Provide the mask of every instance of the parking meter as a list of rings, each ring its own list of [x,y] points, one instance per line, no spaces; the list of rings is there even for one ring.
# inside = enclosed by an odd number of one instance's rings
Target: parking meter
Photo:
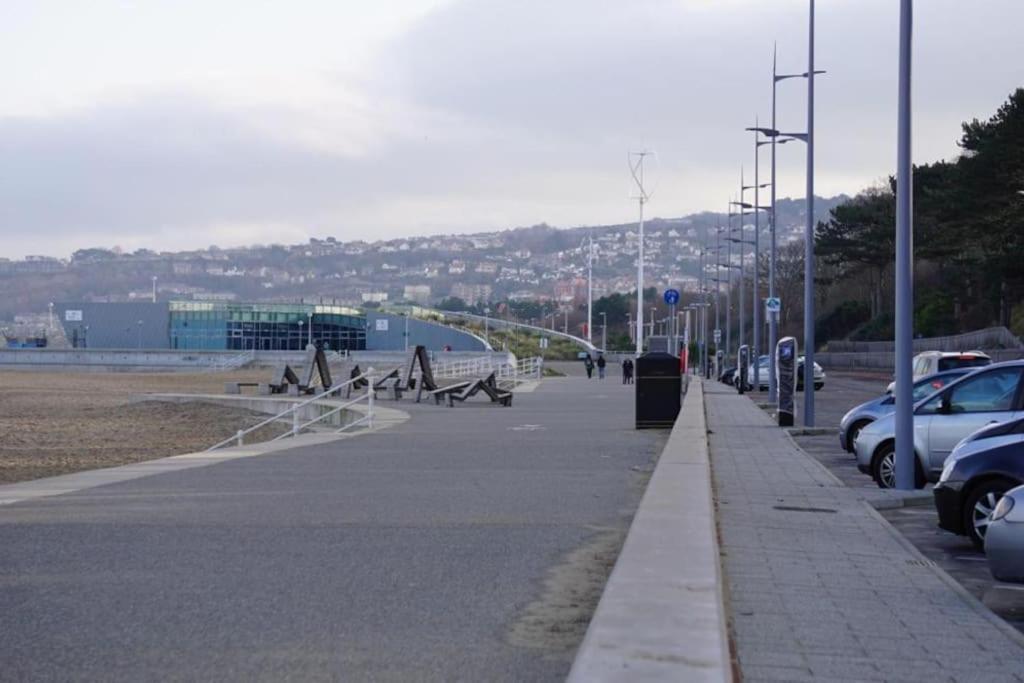
[[[744,394],[746,387],[748,378],[750,349],[748,345],[740,345],[737,355],[737,368],[734,380],[734,384],[739,394]]]
[[[777,418],[779,426],[787,427],[794,425],[795,411],[795,394],[797,378],[797,343],[795,337],[784,337],[778,341],[776,349],[776,376],[778,391],[778,407]]]
[[[715,364],[714,373],[715,379],[720,379],[723,368],[724,359],[724,355],[725,355],[723,350],[717,350],[715,356]]]

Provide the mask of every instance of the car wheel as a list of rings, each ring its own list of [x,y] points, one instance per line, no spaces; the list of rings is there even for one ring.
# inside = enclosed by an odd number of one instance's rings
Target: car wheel
[[[887,443],[880,447],[876,452],[873,459],[872,468],[872,475],[877,485],[881,488],[886,489],[895,488],[895,449],[893,443]]]
[[[848,430],[846,443],[848,452],[855,453],[853,445],[861,430],[872,422],[871,420],[861,420],[854,423]]]
[[[814,386],[815,391],[819,391],[820,390],[824,387],[824,383],[815,383]]]
[[[966,533],[976,548],[983,549],[985,533],[990,522],[990,516],[999,500],[1014,484],[1004,480],[992,480],[984,483],[973,489],[967,497],[963,510],[964,518],[963,527]]]
[[[877,485],[884,489],[891,489],[896,487],[895,463],[895,445],[892,441],[880,447],[876,452],[872,465],[872,475]],[[926,481],[924,473],[920,464],[915,455],[915,488],[920,489],[924,488]]]

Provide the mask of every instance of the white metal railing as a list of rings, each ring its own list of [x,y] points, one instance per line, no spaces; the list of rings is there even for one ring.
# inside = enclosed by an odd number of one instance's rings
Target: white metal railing
[[[255,351],[251,349],[233,355],[221,358],[217,358],[209,367],[209,372],[222,372],[240,368],[255,360]]]
[[[457,378],[489,373],[498,369],[499,365],[489,356],[447,361],[435,364],[433,371],[434,377],[445,378]]]
[[[496,362],[492,357],[480,357],[455,361],[448,361],[440,364],[435,368],[434,377],[450,379],[468,377],[477,377],[488,375],[493,372],[497,381],[505,388],[514,388],[523,382],[542,379],[543,360],[540,356],[518,359],[513,356],[511,361],[505,360]]]
[[[233,436],[210,447],[206,451],[212,451],[231,444],[240,446],[244,445],[244,437],[258,429],[277,421],[290,418],[292,428],[288,431],[270,440],[275,441],[285,438],[297,436],[301,431],[346,409],[365,401],[367,405],[366,415],[337,429],[339,433],[356,426],[363,425],[372,429],[375,403],[372,369],[341,384],[336,385],[306,400],[292,404],[285,410],[251,427],[239,431]],[[331,409],[303,422],[300,415],[300,409],[336,394],[347,388],[354,388],[362,381],[366,381],[366,392],[338,405],[327,404]]]

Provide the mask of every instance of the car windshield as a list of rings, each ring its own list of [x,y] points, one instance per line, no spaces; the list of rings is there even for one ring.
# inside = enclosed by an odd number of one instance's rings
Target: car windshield
[[[982,367],[991,364],[991,360],[987,358],[976,356],[959,356],[957,357],[948,357],[939,359],[938,370],[941,371],[960,368]]]

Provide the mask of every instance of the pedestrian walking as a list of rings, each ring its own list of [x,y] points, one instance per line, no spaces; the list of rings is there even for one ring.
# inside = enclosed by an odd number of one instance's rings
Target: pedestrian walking
[[[595,365],[593,360],[588,352],[584,359],[584,364],[588,379],[592,378]]]
[[[623,380],[623,384],[633,384],[633,377],[634,365],[632,360],[627,358],[622,362]]]
[[[606,365],[606,361],[603,354],[598,354],[597,362],[596,363],[598,370],[598,375],[600,380],[605,380]]]

